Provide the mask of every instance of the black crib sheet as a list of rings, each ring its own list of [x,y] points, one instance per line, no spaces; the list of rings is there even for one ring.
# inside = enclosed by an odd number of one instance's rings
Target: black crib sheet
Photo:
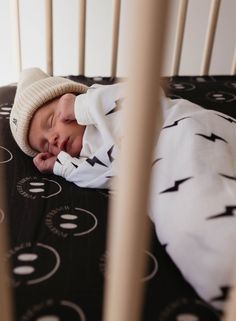
[[[16,87],[13,85],[0,88],[0,170],[5,176],[6,193],[7,201],[5,205],[0,205],[0,223],[6,220],[8,224],[10,239],[10,248],[3,258],[11,262],[12,266],[11,282],[14,292],[17,321],[45,320],[50,317],[62,321],[97,321],[101,320],[106,261],[108,255],[105,248],[106,244],[107,214],[109,194],[107,190],[85,189],[79,188],[59,177],[52,175],[41,175],[34,166],[31,159],[26,156],[19,150],[11,136],[9,128],[9,114],[14,98]],[[182,277],[180,273],[158,241],[153,228],[152,233],[152,248],[145,251],[149,264],[147,271],[140,282],[145,282],[147,287],[142,321],[165,321],[184,320],[188,316],[194,320],[219,320],[219,313],[204,303]],[[214,77],[177,77],[170,79],[166,79],[170,97],[175,98],[184,97],[206,108],[218,110],[236,118],[236,77],[230,76],[216,76]],[[108,78],[90,78],[69,76],[69,78],[90,85],[95,82],[107,84],[111,83],[115,80]]]

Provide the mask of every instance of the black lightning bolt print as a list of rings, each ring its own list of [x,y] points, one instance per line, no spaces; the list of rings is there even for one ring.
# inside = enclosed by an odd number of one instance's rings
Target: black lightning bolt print
[[[225,174],[219,173],[219,175],[228,179],[235,180],[236,182],[236,177],[234,176],[230,176]]]
[[[58,162],[61,166],[62,164],[58,158],[57,157],[56,162]]]
[[[124,100],[124,98],[122,98],[115,101],[115,107],[112,109],[106,114],[105,114],[106,116],[118,111],[121,109],[121,105]]]
[[[236,125],[236,120],[232,118],[225,116],[217,114],[216,115],[230,122],[231,123],[235,123]]]
[[[226,142],[224,143],[229,143],[221,137],[216,135],[213,133],[212,132],[210,136],[209,136],[202,134],[198,133],[194,134],[202,137],[213,142],[217,141],[215,140],[220,140]]]
[[[112,154],[112,153],[114,146],[114,145],[108,150],[107,154],[110,161],[111,162],[113,162],[114,159],[111,154]]]
[[[78,165],[77,165],[72,162],[70,163],[76,168],[78,168]]]
[[[164,129],[172,127],[177,126],[179,122],[185,119],[189,118],[191,117],[184,117],[175,121],[174,122],[173,124],[169,125],[166,126],[161,129]]]
[[[163,243],[165,244],[161,244],[161,246],[165,251],[168,245],[168,243]]]
[[[179,186],[181,185],[188,180],[194,177],[189,177],[187,178],[175,181],[174,185],[171,187],[162,191],[161,193],[160,191],[160,194],[164,193],[173,192],[177,192],[179,190]]]
[[[225,208],[225,212],[211,216],[206,219],[208,220],[215,219],[225,217],[233,217],[234,215],[234,210],[236,210],[236,206],[226,206]]]
[[[223,286],[225,287],[220,287],[221,293],[222,294],[217,297],[211,299],[211,301],[225,301],[227,299],[228,293],[230,289],[230,287],[228,286]]]
[[[102,162],[96,157],[94,156],[92,159],[88,158],[86,160],[92,167],[96,164],[98,164],[102,166],[107,167],[107,165],[106,165]]]

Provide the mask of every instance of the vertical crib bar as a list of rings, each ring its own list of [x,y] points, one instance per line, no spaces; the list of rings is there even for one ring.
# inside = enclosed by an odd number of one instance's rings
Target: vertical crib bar
[[[180,61],[181,57],[183,42],[184,32],[186,19],[188,3],[188,0],[181,0],[179,6],[177,22],[177,29],[175,38],[174,49],[173,57],[172,70],[172,76],[175,76],[179,74]]]
[[[235,321],[236,319],[236,289],[235,285],[236,277],[236,273],[234,276],[234,285],[231,289],[230,292],[229,297],[226,303],[226,307],[224,315],[222,319],[224,321]]]
[[[129,20],[127,30],[131,36],[127,52],[128,60],[128,92],[126,104],[124,111],[124,131],[120,159],[120,172],[115,182],[117,191],[112,198],[108,236],[108,263],[106,271],[106,281],[104,307],[104,321],[139,321],[142,313],[143,286],[141,280],[144,270],[144,251],[147,247],[148,239],[147,212],[152,153],[153,145],[161,126],[162,120],[159,104],[160,71],[162,63],[162,52],[167,11],[168,0],[134,0],[129,2],[132,15]]]
[[[4,218],[0,225],[0,321],[14,321],[14,316],[12,292],[10,286],[10,272],[9,274],[10,268],[8,262],[5,258],[6,257],[6,253],[8,249],[8,239],[6,223]],[[0,174],[0,203],[1,209],[5,209],[5,188],[4,184],[5,180],[3,171]]]
[[[22,69],[22,63],[21,44],[20,25],[19,3],[19,0],[11,0],[10,4],[11,6],[11,19],[12,33],[14,52],[14,60],[16,64],[17,73],[18,71],[19,73]]]
[[[85,50],[86,32],[86,0],[80,0],[80,15],[79,24],[80,22],[79,29],[79,69],[79,73],[80,75],[84,75],[85,73]]]
[[[235,49],[233,59],[231,70],[231,75],[235,75],[236,73],[236,46]]]
[[[45,4],[46,24],[46,66],[47,72],[49,75],[53,75],[53,4],[52,0],[45,0]]]
[[[209,70],[214,42],[215,34],[216,30],[219,11],[221,0],[212,0],[210,11],[207,33],[205,43],[201,68],[200,73],[202,75],[207,75],[209,74]]]
[[[118,52],[119,34],[120,16],[120,11],[121,1],[119,0],[114,0],[114,4],[113,23],[113,29],[112,48],[112,52],[111,71],[111,77],[116,77],[117,71],[117,62]]]

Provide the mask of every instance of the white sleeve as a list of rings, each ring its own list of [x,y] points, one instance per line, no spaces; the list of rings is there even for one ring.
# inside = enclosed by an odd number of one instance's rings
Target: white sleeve
[[[86,139],[91,141],[93,152],[85,157],[72,157],[63,151],[58,154],[53,170],[54,174],[64,177],[68,181],[70,181],[81,187],[104,188],[109,188],[111,179],[115,174],[116,166],[115,166],[119,148],[118,149],[119,138],[117,134],[119,131],[114,129],[119,127],[120,121],[120,111],[122,103],[124,99],[124,84],[118,84],[110,85],[94,85],[88,89],[87,93],[77,96],[75,103],[75,115],[78,123],[87,126]],[[97,131],[97,137],[99,137],[99,144],[96,145],[96,140],[94,136],[89,136],[89,127],[95,126]]]
[[[107,160],[102,161],[95,156],[91,158],[84,159],[84,158],[71,157],[70,155],[63,151],[61,151],[58,155],[53,169],[53,173],[64,178],[68,181],[72,182],[80,187],[97,188],[103,188],[105,189],[110,188],[111,179],[115,174],[115,169],[113,165],[113,161],[112,156],[107,155]]]

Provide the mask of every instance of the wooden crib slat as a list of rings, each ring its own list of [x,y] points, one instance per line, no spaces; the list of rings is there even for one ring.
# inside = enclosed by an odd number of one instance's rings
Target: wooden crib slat
[[[86,29],[86,0],[80,0],[80,8],[79,27],[79,73],[80,75],[84,75],[85,71],[85,53]]]
[[[20,24],[19,4],[19,0],[11,0],[10,3],[11,19],[12,33],[13,45],[14,51],[13,49],[14,55],[14,61],[16,65],[17,72],[20,72],[22,69],[22,63],[21,44]]]
[[[184,33],[186,18],[187,14],[188,0],[181,0],[179,6],[177,22],[177,29],[175,38],[174,49],[173,57],[172,70],[172,76],[178,75],[179,73],[180,62],[182,50]]]
[[[221,0],[212,0],[211,5],[208,25],[204,48],[203,55],[202,63],[200,73],[202,75],[208,75],[209,73],[210,64],[211,60],[212,52],[214,43],[215,35],[219,13],[219,11]]]
[[[231,75],[236,75],[236,46],[235,49],[233,59],[231,70]]]
[[[52,0],[45,0],[45,8],[46,28],[46,66],[47,72],[49,75],[53,75],[53,5]]]
[[[115,185],[116,192],[112,193],[111,203],[110,207],[107,256],[105,297],[104,314],[103,321],[137,321],[141,319],[142,303],[142,291],[144,284],[140,281],[144,271],[144,252],[147,248],[148,238],[147,213],[152,151],[155,138],[160,129],[162,121],[159,103],[159,97],[160,77],[163,53],[163,46],[167,13],[168,0],[136,0],[129,3],[132,7],[130,9],[131,15],[127,29],[129,33],[129,46],[127,50],[128,62],[128,93],[125,105],[123,126],[124,130],[120,159],[120,170]]]
[[[4,218],[0,225],[0,321],[13,321],[14,319],[13,299],[12,292],[10,286],[10,267],[6,259],[6,254],[8,250],[8,236],[6,222]],[[3,172],[0,176],[0,203],[1,209],[4,209],[6,200],[5,193],[5,187],[3,182],[5,181]]]
[[[226,307],[222,321],[235,321],[236,319],[236,288],[235,286],[230,289],[229,297],[226,303]],[[235,272],[234,278],[232,284],[236,285],[236,274]],[[236,269],[236,262],[234,262],[234,266]],[[236,270],[235,271],[236,273]]]
[[[111,77],[116,77],[117,73],[117,64],[118,52],[119,34],[120,18],[120,14],[121,0],[114,0],[114,4],[113,23],[113,30],[112,47],[112,51],[111,70]]]

